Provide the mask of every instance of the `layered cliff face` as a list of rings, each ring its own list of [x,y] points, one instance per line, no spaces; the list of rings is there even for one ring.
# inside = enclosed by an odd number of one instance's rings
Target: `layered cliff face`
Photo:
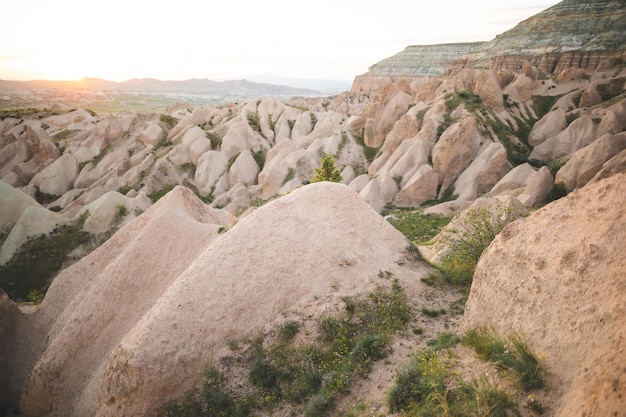
[[[401,74],[407,76],[438,76],[468,67],[518,71],[528,62],[546,74],[558,74],[569,68],[580,68],[589,71],[603,70],[626,62],[626,6],[623,1],[615,0],[588,1],[580,0],[566,0],[522,22],[488,42],[419,46],[409,46],[403,51],[372,66],[366,74],[357,78],[355,85],[359,87],[366,86],[367,80],[378,79],[384,76],[395,77]]]
[[[483,42],[477,42],[473,43],[457,43],[433,45],[417,45],[409,46],[403,51],[391,57],[385,59],[375,64],[369,68],[369,74],[375,74],[406,75],[425,76],[430,75],[435,76],[439,76],[444,74],[451,63],[456,60],[459,56],[471,53],[481,46]]]
[[[519,69],[526,60],[545,72],[557,74],[568,68],[575,67],[593,71],[624,60],[626,47],[626,9],[624,1],[606,0],[592,2],[579,0],[566,0],[520,23],[512,29],[499,35],[476,50],[472,58],[476,59],[476,65],[493,69]]]

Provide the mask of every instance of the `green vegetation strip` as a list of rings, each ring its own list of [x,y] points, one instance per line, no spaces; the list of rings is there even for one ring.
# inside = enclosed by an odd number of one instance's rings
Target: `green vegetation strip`
[[[248,382],[251,386],[250,394],[246,395],[229,390],[226,376],[211,368],[193,390],[189,391],[180,399],[167,405],[165,414],[169,417],[192,416],[249,416],[254,409],[272,409],[284,403],[302,407],[304,416],[322,416],[329,412],[340,395],[344,393],[355,379],[365,377],[374,361],[384,358],[388,353],[388,344],[394,332],[404,329],[411,317],[406,295],[397,280],[393,280],[391,290],[379,285],[367,298],[344,298],[344,314],[339,317],[324,316],[317,323],[319,336],[312,342],[296,342],[301,326],[298,321],[289,321],[284,324],[275,341],[266,344],[261,336],[253,341]]]
[[[390,411],[399,412],[408,417],[448,416],[453,417],[480,416],[503,417],[513,415],[520,415],[515,398],[516,390],[521,389],[527,392],[545,387],[543,376],[544,371],[536,356],[521,336],[515,335],[504,338],[491,327],[478,327],[467,332],[463,338],[449,333],[443,333],[435,340],[428,343],[431,347],[414,356],[407,366],[399,372],[394,385],[388,394],[387,401]],[[464,380],[456,370],[459,363],[458,355],[451,349],[460,342],[475,351],[479,357],[494,364],[500,372],[495,378],[476,377],[468,381]],[[525,406],[536,412],[543,412],[543,406],[532,395],[528,395]],[[503,383],[507,371],[512,371],[515,377],[512,382],[513,386]]]

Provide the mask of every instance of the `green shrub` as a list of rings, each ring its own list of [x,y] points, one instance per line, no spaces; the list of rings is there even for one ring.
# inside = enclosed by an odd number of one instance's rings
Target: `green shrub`
[[[520,213],[499,203],[493,212],[489,209],[481,208],[469,210],[458,215],[455,222],[456,227],[448,231],[442,239],[449,246],[449,252],[442,257],[441,268],[444,273],[451,282],[456,284],[467,285],[471,283],[474,271],[478,261],[483,252],[507,224],[519,217]]]
[[[165,124],[167,130],[171,130],[178,122],[178,119],[172,116],[164,114],[160,114],[160,121]]]
[[[537,358],[530,348],[525,340],[518,334],[510,336],[506,339],[502,338],[494,328],[490,327],[478,327],[467,332],[463,341],[465,345],[470,347],[482,358],[490,361],[499,367],[512,370],[518,376],[522,386],[526,390],[542,388],[546,385],[543,377],[544,371]]]
[[[335,166],[335,161],[332,155],[326,154],[320,161],[320,167],[315,169],[315,175],[311,179],[311,183],[326,181],[335,182],[341,182],[342,180],[341,172]]]
[[[546,198],[546,203],[550,203],[551,202],[559,199],[566,196],[568,192],[567,188],[564,183],[560,182],[556,183],[554,183],[549,192]]]
[[[165,407],[164,415],[167,417],[243,417],[250,416],[255,403],[248,398],[236,400],[226,387],[226,381],[224,375],[214,368],[210,368],[204,372],[201,386],[195,388],[186,392],[182,398],[176,401],[169,402]]]

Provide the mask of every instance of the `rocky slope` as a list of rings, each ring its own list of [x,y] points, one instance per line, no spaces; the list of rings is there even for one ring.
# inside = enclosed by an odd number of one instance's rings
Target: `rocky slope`
[[[550,377],[551,394],[549,415],[562,416],[580,415],[593,416],[624,415],[626,384],[626,330],[623,325],[626,314],[624,299],[626,260],[621,251],[626,230],[626,220],[623,207],[626,200],[626,174],[621,174],[592,184],[510,225],[500,234],[483,255],[478,265],[465,311],[464,324],[468,327],[485,324],[494,326],[505,334],[515,331],[523,332],[537,351],[542,352]]]
[[[228,340],[240,340],[267,332],[292,317],[317,317],[332,312],[342,297],[370,291],[380,282],[379,271],[391,272],[413,297],[420,298],[420,282],[413,277],[426,271],[426,265],[405,257],[406,239],[344,184],[320,183],[309,185],[263,207],[241,220],[226,232],[221,232],[219,225],[229,226],[232,219],[226,212],[208,208],[187,189],[178,187],[119,232],[99,249],[58,276],[38,311],[17,321],[16,337],[12,339],[13,353],[7,357],[11,388],[22,392],[21,409],[28,416],[96,415],[100,416],[153,415],[168,398],[179,395],[196,380],[197,371],[207,362],[216,362],[229,353]],[[359,232],[367,224],[367,235]]]

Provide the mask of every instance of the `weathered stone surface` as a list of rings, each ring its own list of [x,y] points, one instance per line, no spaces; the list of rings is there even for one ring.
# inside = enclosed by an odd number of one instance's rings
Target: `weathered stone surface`
[[[21,394],[19,387],[13,385],[10,376],[14,365],[14,355],[17,347],[15,329],[23,315],[17,306],[8,296],[4,290],[0,289],[0,372],[3,376],[0,380],[0,407],[4,408],[8,408],[19,402],[19,398]]]
[[[435,199],[437,195],[438,181],[438,175],[430,165],[425,164],[420,167],[410,178],[407,183],[394,197],[393,202],[396,206],[403,207],[417,207],[424,202]]]
[[[626,131],[616,135],[607,134],[599,138],[589,145],[576,152],[572,157],[556,174],[555,182],[559,183],[562,182],[570,190],[581,188],[599,172],[605,162],[626,148]]]
[[[536,171],[530,164],[525,163],[513,168],[500,179],[493,187],[490,191],[490,194],[494,196],[501,194],[503,194],[521,187],[525,187]]]
[[[449,65],[462,55],[468,54],[483,44],[480,42],[475,42],[473,43],[456,43],[432,45],[419,45],[409,46],[403,51],[391,57],[385,59],[371,66],[368,71],[367,75],[375,75],[380,74],[422,76],[432,75],[437,76],[443,75],[447,70]]]
[[[613,157],[604,164],[601,169],[588,183],[592,183],[612,176],[622,172],[626,172],[626,150],[624,150],[619,153]]]
[[[590,115],[584,115],[573,121],[567,128],[556,135],[548,138],[534,148],[528,158],[546,161],[552,159],[570,156],[578,150],[592,143],[596,138],[596,134],[598,125],[594,122]]]
[[[70,221],[64,216],[33,205],[25,208],[20,217],[11,229],[11,231],[0,248],[0,265],[4,264],[10,260],[13,256],[29,238],[49,233],[60,225],[66,224]]]
[[[408,107],[412,102],[411,96],[403,91],[394,84],[390,84],[375,93],[372,103],[364,112],[362,117],[365,118],[364,133],[364,140],[367,146],[377,148],[381,146],[386,136],[392,129],[399,116],[405,113]]]
[[[202,195],[207,195],[211,193],[211,189],[227,169],[228,161],[228,157],[224,153],[217,151],[208,151],[199,158],[197,167],[195,173],[195,182]]]
[[[34,176],[30,183],[33,186],[38,187],[40,191],[47,194],[60,196],[72,188],[75,181],[78,175],[78,171],[79,165],[75,158],[70,154],[64,154],[42,171]]]
[[[467,117],[449,127],[443,133],[433,148],[432,155],[433,167],[438,175],[442,194],[470,164],[478,152],[481,140],[480,136],[477,131],[476,120],[470,117]]]
[[[164,132],[160,125],[155,121],[151,121],[145,125],[143,130],[139,136],[139,140],[143,142],[145,145],[149,145],[153,146],[157,144],[164,136]]]
[[[615,225],[623,220],[626,176],[621,174],[577,191],[508,226],[487,249],[478,263],[469,297],[465,307],[464,326],[471,327],[482,324],[493,326],[505,336],[514,330],[523,332],[534,352],[543,352],[544,363],[549,371],[546,378],[549,386],[560,387],[549,409],[558,417],[584,413],[589,416],[619,414],[624,408],[624,398],[618,394],[624,392],[626,385],[623,375],[626,308],[623,297],[624,275],[626,260],[623,255],[624,229]]]
[[[548,168],[545,166],[538,170],[535,174],[531,176],[526,186],[522,192],[517,198],[525,207],[535,207],[545,202],[549,194],[554,182],[553,176]]]
[[[0,182],[0,231],[3,231],[13,226],[18,220],[26,208],[30,206],[37,207],[42,207],[33,197],[3,182]]]
[[[143,192],[134,198],[129,198],[115,191],[111,191],[103,195],[93,202],[84,206],[79,215],[87,212],[89,213],[83,227],[84,230],[93,233],[101,233],[114,227],[120,226],[136,217],[136,213],[145,211],[151,204],[150,200]]]
[[[249,150],[244,150],[239,155],[234,162],[229,171],[229,182],[230,188],[234,187],[236,184],[249,185],[253,185],[257,183],[257,176],[260,170],[254,158]]]
[[[534,147],[542,143],[547,139],[556,135],[565,129],[566,125],[566,112],[560,108],[553,111],[548,112],[545,116],[536,123],[531,130],[528,137],[528,144]]]
[[[398,191],[397,185],[393,178],[387,173],[383,173],[378,177],[374,178],[359,192],[359,196],[362,198],[375,210],[379,212],[383,209],[386,204],[392,202],[393,198]]]
[[[476,156],[468,167],[463,171],[455,182],[455,191],[458,195],[458,200],[474,200],[484,193],[492,188],[511,168],[507,158],[507,152],[503,145],[499,143],[491,143],[483,151]]]

